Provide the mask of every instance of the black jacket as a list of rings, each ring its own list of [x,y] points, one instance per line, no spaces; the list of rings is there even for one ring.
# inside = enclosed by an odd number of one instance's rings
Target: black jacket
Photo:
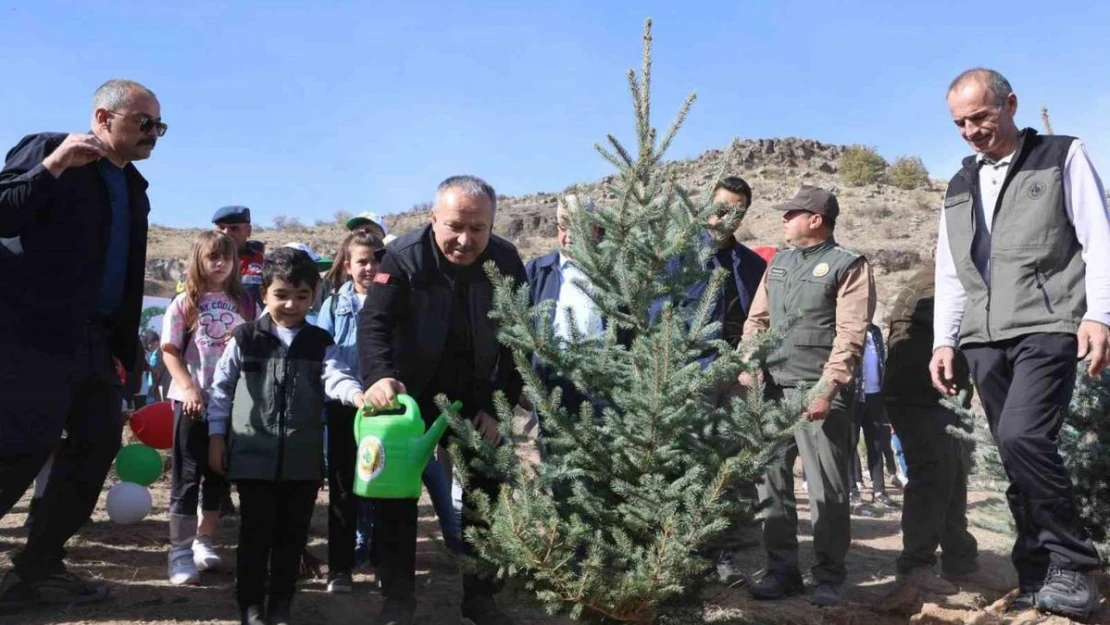
[[[75,352],[87,324],[93,317],[102,280],[112,213],[108,190],[94,162],[78,168],[69,168],[56,180],[42,165],[42,160],[60,145],[66,134],[46,133],[27,136],[8,153],[0,178],[0,238],[19,238],[23,253],[0,256],[0,343],[25,343],[49,353],[65,356]],[[111,351],[129,371],[135,367],[137,337],[143,296],[149,204],[146,192],[148,184],[132,163],[125,168],[131,207],[129,254],[122,301],[112,320]]]
[[[359,315],[357,337],[361,375],[365,389],[385,377],[396,378],[404,384],[409,395],[419,398],[438,391],[431,387],[444,350],[454,297],[452,285],[442,266],[429,225],[399,237],[389,245],[382,259],[375,282]],[[489,392],[481,392],[476,406],[464,406],[464,414],[472,414],[481,408],[494,417],[492,391],[503,390],[512,405],[519,400],[522,384],[509,350],[497,340],[498,324],[491,318],[493,286],[484,275],[469,286],[468,295],[474,378]],[[502,274],[514,276],[518,286],[526,283],[524,265],[514,245],[493,234],[480,262],[492,261]]]

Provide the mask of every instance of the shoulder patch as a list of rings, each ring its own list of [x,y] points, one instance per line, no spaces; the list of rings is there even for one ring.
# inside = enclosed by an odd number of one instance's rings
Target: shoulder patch
[[[381,272],[379,272],[374,275],[373,282],[375,284],[388,284],[390,280],[390,274]]]

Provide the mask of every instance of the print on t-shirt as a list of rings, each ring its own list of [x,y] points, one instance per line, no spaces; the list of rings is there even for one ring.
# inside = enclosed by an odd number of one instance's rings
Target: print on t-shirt
[[[169,306],[163,321],[162,345],[174,345],[183,356],[186,367],[198,388],[205,390],[211,385],[216,366],[235,328],[245,322],[238,303],[222,292],[201,294],[197,307],[197,325],[191,330],[186,327],[184,312],[184,294],[178,295]],[[169,398],[181,401],[185,393],[173,381],[168,394]]]

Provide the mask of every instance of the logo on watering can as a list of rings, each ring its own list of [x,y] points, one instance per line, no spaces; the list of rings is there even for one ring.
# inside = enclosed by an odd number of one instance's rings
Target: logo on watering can
[[[365,482],[369,482],[376,478],[384,469],[386,464],[385,449],[380,439],[372,436],[367,436],[362,439],[359,445],[357,456],[357,468],[359,479]]]

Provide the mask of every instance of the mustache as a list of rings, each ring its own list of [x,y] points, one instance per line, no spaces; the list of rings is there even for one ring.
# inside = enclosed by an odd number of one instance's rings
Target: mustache
[[[148,145],[152,147],[156,146],[157,140],[153,138],[144,139],[139,141],[137,145],[144,146]]]

